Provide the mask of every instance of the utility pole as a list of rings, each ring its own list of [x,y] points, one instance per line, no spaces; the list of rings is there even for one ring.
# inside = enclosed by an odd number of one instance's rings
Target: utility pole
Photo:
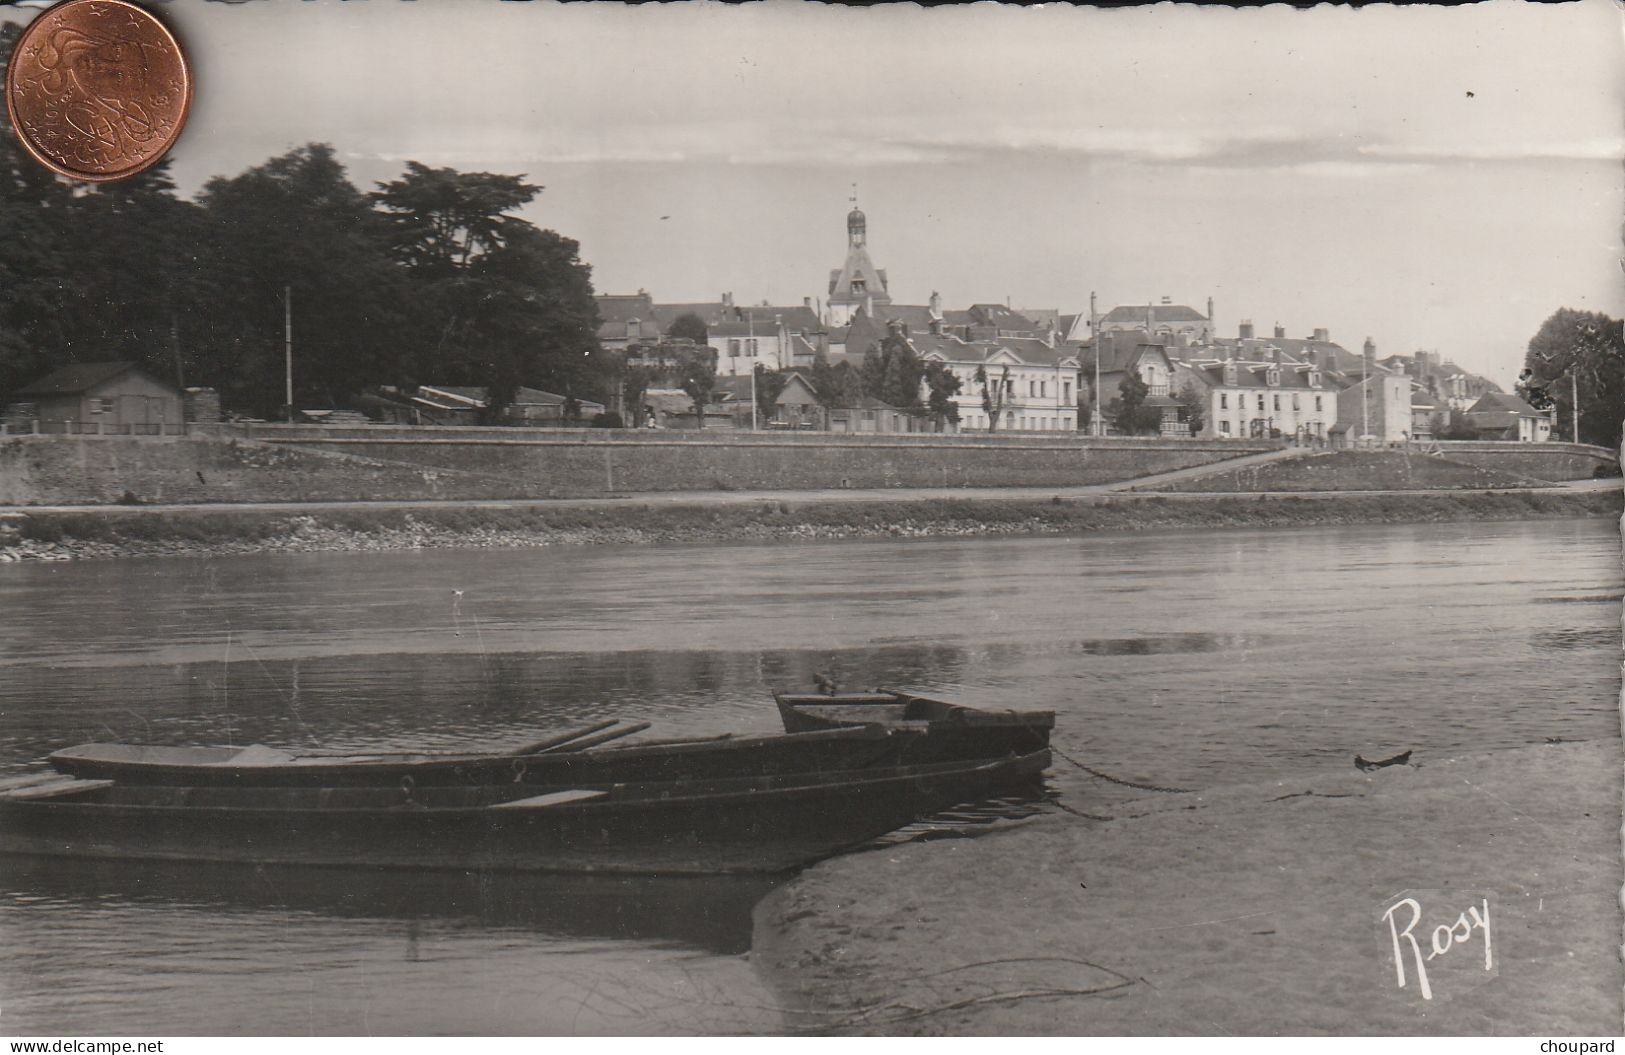
[[[1573,430],[1572,442],[1577,444],[1581,442],[1579,429],[1580,421],[1580,413],[1577,388],[1577,376],[1572,365],[1570,369],[1571,387],[1571,395]]]
[[[1104,435],[1104,425],[1101,419],[1101,339],[1095,292],[1091,290],[1090,308],[1091,324],[1091,336],[1095,354],[1094,401],[1094,410],[1092,418],[1092,434],[1098,437]]]
[[[1362,445],[1366,444],[1370,436],[1369,421],[1369,401],[1370,357],[1363,355],[1362,360],[1363,371],[1362,392],[1362,435],[1361,439]]]
[[[171,316],[170,335],[176,378],[176,386],[184,392],[185,385],[181,351],[178,335],[178,317],[172,310]]]
[[[287,410],[287,420],[291,423],[294,419],[294,410],[292,353],[291,286],[284,285],[285,317],[285,398]]]

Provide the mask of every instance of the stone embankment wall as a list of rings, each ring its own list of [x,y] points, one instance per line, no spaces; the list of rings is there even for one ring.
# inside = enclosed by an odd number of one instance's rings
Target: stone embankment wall
[[[1230,444],[1213,441],[1096,440],[1029,436],[833,436],[829,434],[791,434],[667,432],[652,433],[570,430],[514,436],[514,430],[436,430],[433,436],[354,435],[355,431],[335,429],[330,436],[293,435],[271,441],[446,470],[488,472],[521,482],[532,497],[569,497],[662,491],[1034,486],[1085,486],[1217,462],[1279,446],[1275,444]]]
[[[1533,444],[1495,443],[1463,441],[1443,441],[1438,444],[1447,459],[1523,476],[1553,481],[1593,478],[1599,466],[1607,469],[1617,468],[1619,464],[1617,453],[1598,446],[1560,442]]]
[[[0,437],[0,505],[112,503],[129,496],[150,503],[559,498],[670,491],[895,487],[1077,486],[1115,481],[1257,453],[1273,445],[1194,441],[1105,440],[1020,436],[918,436],[844,437],[825,434],[720,434],[580,430],[255,426],[245,438],[224,427],[184,438],[35,436]]]
[[[324,452],[314,452],[256,442],[204,438],[17,436],[0,439],[0,505],[105,504],[134,499],[144,503],[338,501],[407,498],[479,498],[494,489],[479,477]]]
[[[0,505],[113,503],[129,497],[149,503],[516,499],[682,491],[1024,486],[1073,487],[1121,481],[1276,449],[1273,443],[1206,440],[1094,439],[1070,435],[848,436],[826,434],[713,432],[254,425],[206,427],[187,437],[0,436]],[[1445,443],[1447,458],[1541,480],[1590,478],[1598,467],[1618,464],[1609,451],[1584,445]]]

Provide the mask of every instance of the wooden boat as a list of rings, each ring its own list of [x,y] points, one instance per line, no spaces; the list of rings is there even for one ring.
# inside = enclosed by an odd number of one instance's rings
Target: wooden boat
[[[876,690],[867,693],[789,694],[774,693],[785,731],[792,734],[866,727],[925,734],[909,744],[909,760],[920,763],[961,759],[995,758],[1047,749],[1054,724],[1053,711],[987,711],[900,691]]]
[[[645,743],[575,750],[573,742],[523,754],[360,753],[343,755],[295,754],[257,745],[246,747],[184,747],[111,743],[86,744],[53,752],[47,759],[57,771],[72,776],[141,784],[336,787],[366,785],[394,787],[407,776],[419,787],[500,784],[563,786],[839,771],[916,762],[910,749],[919,732],[869,728],[835,728],[795,734]]]
[[[1050,762],[1047,750],[1004,759],[764,776],[538,789],[503,785],[310,788],[176,787],[48,776],[16,781],[0,793],[0,852],[93,858],[544,872],[693,874],[782,872],[859,845],[917,819],[1021,781],[1035,782]]]

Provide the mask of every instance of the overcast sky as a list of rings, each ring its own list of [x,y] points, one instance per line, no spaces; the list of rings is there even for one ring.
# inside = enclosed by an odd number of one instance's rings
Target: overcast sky
[[[579,240],[600,292],[647,290],[660,300],[736,299],[790,304],[825,295],[828,271],[842,263],[851,184],[869,218],[870,250],[898,302],[922,303],[937,290],[949,307],[1008,298],[1015,306],[1086,310],[1091,289],[1105,308],[1165,296],[1200,308],[1213,295],[1223,335],[1243,318],[1302,337],[1320,325],[1351,349],[1373,336],[1381,354],[1431,347],[1507,383],[1534,328],[1560,305],[1625,313],[1620,251],[1625,66],[1619,13],[1605,0],[1546,6],[1497,0],[1472,7],[1230,10],[1166,6],[1101,11],[1066,8],[835,9],[792,2],[620,6],[453,0],[325,2],[172,0],[163,9],[194,57],[199,82],[193,118],[174,156],[186,191],[310,140],[333,142],[360,185],[395,176],[404,161],[524,174],[546,187],[528,217]]]

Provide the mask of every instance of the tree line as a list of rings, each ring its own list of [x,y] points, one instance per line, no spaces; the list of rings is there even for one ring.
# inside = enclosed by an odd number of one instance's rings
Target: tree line
[[[342,407],[371,384],[477,385],[489,388],[494,416],[524,384],[584,399],[607,395],[589,269],[580,259],[576,242],[515,215],[543,190],[520,176],[462,172],[410,162],[400,177],[365,192],[352,184],[331,145],[310,143],[235,175],[212,178],[191,200],[178,196],[167,162],[127,181],[90,186],[59,180],[25,154],[7,122],[0,122],[0,399],[64,363],[127,360],[179,385],[217,388],[226,407],[267,417],[284,411],[284,321],[291,303],[295,406]],[[0,56],[9,56],[19,29],[0,24]]]

